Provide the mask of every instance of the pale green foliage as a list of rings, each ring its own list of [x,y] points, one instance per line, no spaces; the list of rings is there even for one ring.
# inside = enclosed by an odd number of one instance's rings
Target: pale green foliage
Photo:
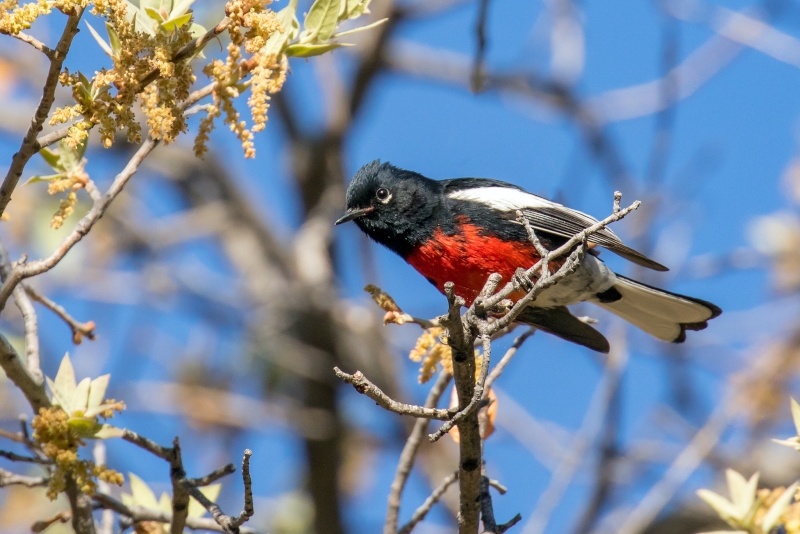
[[[68,425],[76,431],[82,438],[90,438],[103,439],[120,436],[122,431],[108,424],[102,424],[98,422],[98,417],[115,409],[118,403],[104,403],[105,394],[110,378],[109,373],[94,379],[86,378],[77,383],[73,367],[67,353],[62,361],[54,381],[47,377],[47,382],[52,394],[51,402],[65,411],[68,416]]]
[[[55,174],[41,176],[37,175],[32,177],[26,182],[27,184],[46,181],[50,181],[68,178],[73,173],[81,171],[85,163],[83,158],[86,148],[86,141],[80,144],[76,148],[72,149],[64,139],[59,142],[59,150],[56,152],[46,148],[42,148],[39,153],[45,161],[55,172]]]
[[[759,473],[755,473],[748,481],[740,473],[728,468],[726,475],[729,492],[731,496],[730,500],[716,493],[706,489],[698,490],[697,494],[715,510],[720,517],[738,532],[752,534],[769,532],[773,529],[791,501],[798,486],[797,482],[787,489],[781,495],[766,512],[760,520],[756,522],[756,514],[760,504],[756,494],[758,487]]]
[[[159,499],[156,499],[155,493],[143,480],[133,473],[129,473],[129,478],[131,489],[131,494],[122,493],[121,498],[124,505],[130,507],[138,507],[161,511],[171,514],[172,510],[171,498],[166,492],[162,493]],[[207,512],[205,508],[192,497],[189,502],[188,513],[188,517],[200,518]],[[214,484],[199,489],[201,493],[212,502],[215,502],[219,495],[221,488],[221,484]],[[169,532],[169,524],[160,525],[164,532]]]
[[[339,24],[349,19],[354,19],[368,12],[368,6],[371,0],[316,0],[309,10],[304,20],[303,31],[298,34],[299,26],[296,16],[297,0],[292,0],[289,5],[277,14],[283,28],[288,29],[272,42],[266,44],[271,49],[280,50],[288,56],[297,57],[310,57],[320,55],[338,48],[353,45],[346,43],[331,42],[332,39],[370,29],[384,23],[387,19],[382,19],[371,24],[339,33],[335,32]]]
[[[773,439],[772,441],[795,449],[796,450],[800,451],[800,406],[794,398],[791,398],[791,408],[794,424],[796,429],[797,435],[784,440]]]
[[[133,23],[136,31],[152,35],[172,32],[190,22],[193,14],[189,9],[195,0],[139,0],[139,7],[127,0],[126,18]],[[118,35],[112,24],[106,23],[106,28],[109,40],[107,43],[90,24],[86,22],[91,34],[103,50],[111,57],[117,57],[121,47],[121,43]],[[199,37],[208,31],[201,25],[193,22],[190,27],[190,32],[193,37]]]

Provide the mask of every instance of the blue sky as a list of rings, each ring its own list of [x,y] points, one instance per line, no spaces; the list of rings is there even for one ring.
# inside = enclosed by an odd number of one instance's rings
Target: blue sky
[[[624,192],[624,200],[660,201],[663,206],[652,233],[660,259],[671,265],[702,254],[723,255],[748,245],[746,231],[753,217],[792,207],[779,179],[797,149],[800,70],[752,50],[746,50],[729,66],[675,108],[672,141],[663,189],[653,190],[643,185],[655,131],[655,115],[616,123],[607,129],[638,189]],[[604,172],[591,155],[574,124],[557,113],[544,122],[532,117],[525,103],[493,93],[475,95],[466,90],[392,73],[380,77],[346,141],[345,163],[348,175],[375,158],[437,178],[480,176],[506,180],[602,218],[611,209],[612,193]],[[74,353],[78,373],[112,372],[112,385],[174,378],[177,351],[195,338],[204,321],[193,312],[193,301],[153,302],[129,306],[87,302],[67,290],[60,297],[75,313],[96,319],[102,340],[72,349],[64,336],[44,340],[46,372],[52,376],[65,349]],[[720,375],[739,368],[749,356],[743,349],[755,335],[779,336],[795,306],[792,298],[776,296],[764,271],[737,271],[699,280],[682,269],[649,277],[649,282],[718,303],[726,312],[704,332],[691,335],[687,347],[689,375],[707,411],[721,399]],[[653,2],[619,0],[615,2],[588,1],[580,5],[586,34],[586,65],[575,91],[584,98],[660,77],[662,16]],[[577,431],[602,372],[590,353],[538,333],[517,356],[497,386],[537,419]],[[229,458],[236,462],[243,447],[252,448],[257,494],[274,499],[302,485],[300,442],[286,429],[270,427],[225,438],[186,427],[179,418],[130,412],[118,421],[165,443],[176,433],[195,437],[187,456],[190,469],[204,472]],[[212,142],[263,217],[288,234],[299,222],[298,202],[288,176],[289,156],[282,126],[275,115],[256,140],[257,158],[247,162],[226,127],[216,130]],[[434,316],[444,311],[444,298],[399,258],[373,244],[380,279],[365,280],[356,257],[359,237],[354,225],[336,228],[342,294],[365,303],[364,283],[378,283],[413,315]],[[532,30],[544,4],[520,0],[490,1],[487,65],[491,71],[547,74],[548,52]],[[629,363],[623,382],[622,444],[653,437],[652,408],[671,399],[661,344],[637,332],[628,337]],[[549,480],[549,472],[502,427],[486,444],[489,473],[509,487],[509,493],[494,500],[499,519],[521,512],[526,521]],[[472,56],[477,3],[467,2],[446,14],[401,25],[396,38]],[[386,497],[400,445],[383,450],[374,461],[373,475],[347,503],[347,518],[354,532],[376,532],[382,523]],[[323,105],[312,63],[294,61],[286,87],[309,132],[320,127]],[[232,326],[218,330],[201,356],[211,365],[241,371],[245,365],[243,329]],[[351,391],[341,391],[356,426],[390,441],[398,430],[397,419]],[[109,457],[125,470],[133,468],[156,487],[165,488],[168,480],[164,465],[122,443],[111,443]],[[137,190],[154,216],[163,216],[183,209],[151,168],[136,176]],[[412,327],[389,327],[408,396],[422,400],[427,388],[416,384],[416,365],[405,358],[418,332]],[[232,274],[213,242],[198,242],[167,255],[166,264],[198,261],[224,277]],[[548,532],[568,532],[585,500],[587,477],[581,476],[554,513]],[[679,24],[679,60],[684,58],[713,35],[704,25]],[[92,150],[89,171],[101,184],[110,181],[120,163]],[[74,66],[103,60],[87,31],[76,38]],[[415,476],[404,498],[403,519],[427,496],[430,488]],[[798,33],[797,9],[790,6],[775,21],[788,34]],[[6,134],[0,140],[0,156],[6,161],[19,142]],[[66,327],[41,312],[42,332],[59,332]],[[232,485],[222,499],[228,507],[238,507],[238,483]],[[604,259],[625,274],[630,266],[605,252]],[[622,236],[630,235],[634,222],[626,220],[614,228]],[[717,5],[739,10],[756,4],[722,1]],[[598,313],[601,329],[608,331],[614,320]],[[148,333],[166,327],[170,335],[150,337]],[[346,70],[349,60],[337,51],[336,60]],[[123,263],[116,268],[135,272],[136,263]],[[447,524],[439,512],[432,514],[432,523]],[[511,340],[503,340],[494,351],[499,355]],[[733,359],[719,371],[718,364],[728,354]],[[257,395],[257,384],[248,384],[244,390]],[[689,248],[684,255],[677,248],[676,239]],[[748,313],[761,306],[764,316]]]

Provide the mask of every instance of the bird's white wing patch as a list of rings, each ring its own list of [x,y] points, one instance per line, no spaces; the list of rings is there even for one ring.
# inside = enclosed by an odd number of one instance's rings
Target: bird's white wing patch
[[[455,191],[448,194],[449,199],[477,202],[481,203],[498,210],[507,211],[542,208],[564,208],[559,204],[555,203],[541,197],[522,191],[513,188],[499,187],[479,187],[468,189]]]

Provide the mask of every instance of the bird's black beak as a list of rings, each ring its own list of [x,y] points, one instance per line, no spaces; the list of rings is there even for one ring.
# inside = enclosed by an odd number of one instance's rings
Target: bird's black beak
[[[351,209],[347,210],[345,214],[334,223],[337,225],[351,221],[362,216],[366,215],[374,210],[374,206],[369,206],[371,207],[356,209]]]

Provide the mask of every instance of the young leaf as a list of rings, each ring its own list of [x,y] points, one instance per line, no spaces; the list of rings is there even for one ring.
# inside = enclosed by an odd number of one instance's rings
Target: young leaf
[[[290,0],[289,4],[277,13],[276,16],[282,28],[283,32],[274,32],[268,39],[262,51],[266,57],[273,56],[279,56],[287,42],[295,37],[299,28],[299,23],[296,16],[297,0]]]
[[[365,13],[369,13],[368,7],[371,0],[347,0],[347,5],[346,10],[348,19],[355,19],[359,17]]]
[[[339,0],[315,0],[306,17],[304,23],[304,34],[301,38],[301,43],[323,43],[329,40],[335,30],[338,18],[339,8],[340,7]]]
[[[57,179],[63,176],[63,174],[54,174],[52,175],[38,176],[33,176],[26,181],[24,185],[40,182],[49,181]]]
[[[147,15],[152,19],[157,22],[161,23],[165,21],[164,20],[159,11],[153,8],[149,7],[145,7],[144,10]]]
[[[85,378],[78,383],[71,399],[69,408],[65,407],[63,408],[71,415],[78,412],[85,415],[91,383],[91,378]]]
[[[335,33],[331,38],[336,38],[368,30],[378,26],[384,23],[390,19],[384,18],[368,25],[348,30],[343,32]]]
[[[70,399],[66,398],[66,400],[61,393],[57,388],[53,380],[48,377],[46,377],[47,384],[52,394],[52,404],[63,407],[68,405]]]
[[[121,43],[117,31],[107,21],[106,27],[109,38],[110,45],[112,50],[115,55],[119,52],[121,48]]]
[[[177,0],[172,8],[170,12],[170,16],[173,17],[182,15],[188,12],[191,6],[195,0]]]
[[[793,485],[786,489],[770,508],[765,515],[762,521],[762,531],[768,534],[776,524],[791,501],[798,486],[798,482],[795,482]]]
[[[187,23],[192,17],[192,13],[188,13],[181,16],[176,17],[166,21],[161,24],[162,28],[168,31],[171,31],[181,27]]]
[[[153,492],[147,484],[143,480],[133,473],[129,473],[129,477],[131,488],[131,493],[129,502],[134,506],[153,509],[159,509],[158,502]],[[125,494],[123,494],[123,499],[125,498]]]
[[[107,55],[112,56],[115,54],[109,44],[105,42],[96,30],[90,25],[88,21],[84,20],[92,36]],[[108,23],[105,24],[108,26]]]
[[[798,436],[800,436],[800,404],[793,398],[791,398],[791,408],[793,419]]]
[[[738,515],[739,510],[727,499],[718,494],[706,489],[701,489],[697,491],[697,495],[713,508],[724,521],[730,518],[741,519]]]
[[[81,158],[78,157],[77,150],[72,148],[67,145],[66,141],[63,140],[59,142],[59,152],[61,164],[66,171],[71,171],[77,168]]]
[[[299,43],[288,46],[285,51],[287,56],[299,57],[306,58],[321,55],[325,53],[341,47],[354,46],[354,45],[346,43],[333,43],[311,44],[301,44]]]
[[[59,397],[67,402],[70,402],[76,389],[76,381],[73,367],[68,354],[66,354],[62,360],[53,385],[54,387],[54,394],[56,391]],[[66,410],[69,408],[63,404],[60,405]]]
[[[55,170],[63,172],[65,170],[63,166],[60,161],[60,154],[58,154],[45,147],[40,150],[39,153],[46,162]]]
[[[88,411],[101,405],[102,405],[110,378],[110,374],[106,374],[92,380],[89,393],[87,405],[87,412],[86,415],[89,416]]]
[[[107,439],[111,438],[122,437],[124,433],[124,430],[113,426],[108,424],[103,424],[98,431],[94,433],[93,437],[97,439]]]

